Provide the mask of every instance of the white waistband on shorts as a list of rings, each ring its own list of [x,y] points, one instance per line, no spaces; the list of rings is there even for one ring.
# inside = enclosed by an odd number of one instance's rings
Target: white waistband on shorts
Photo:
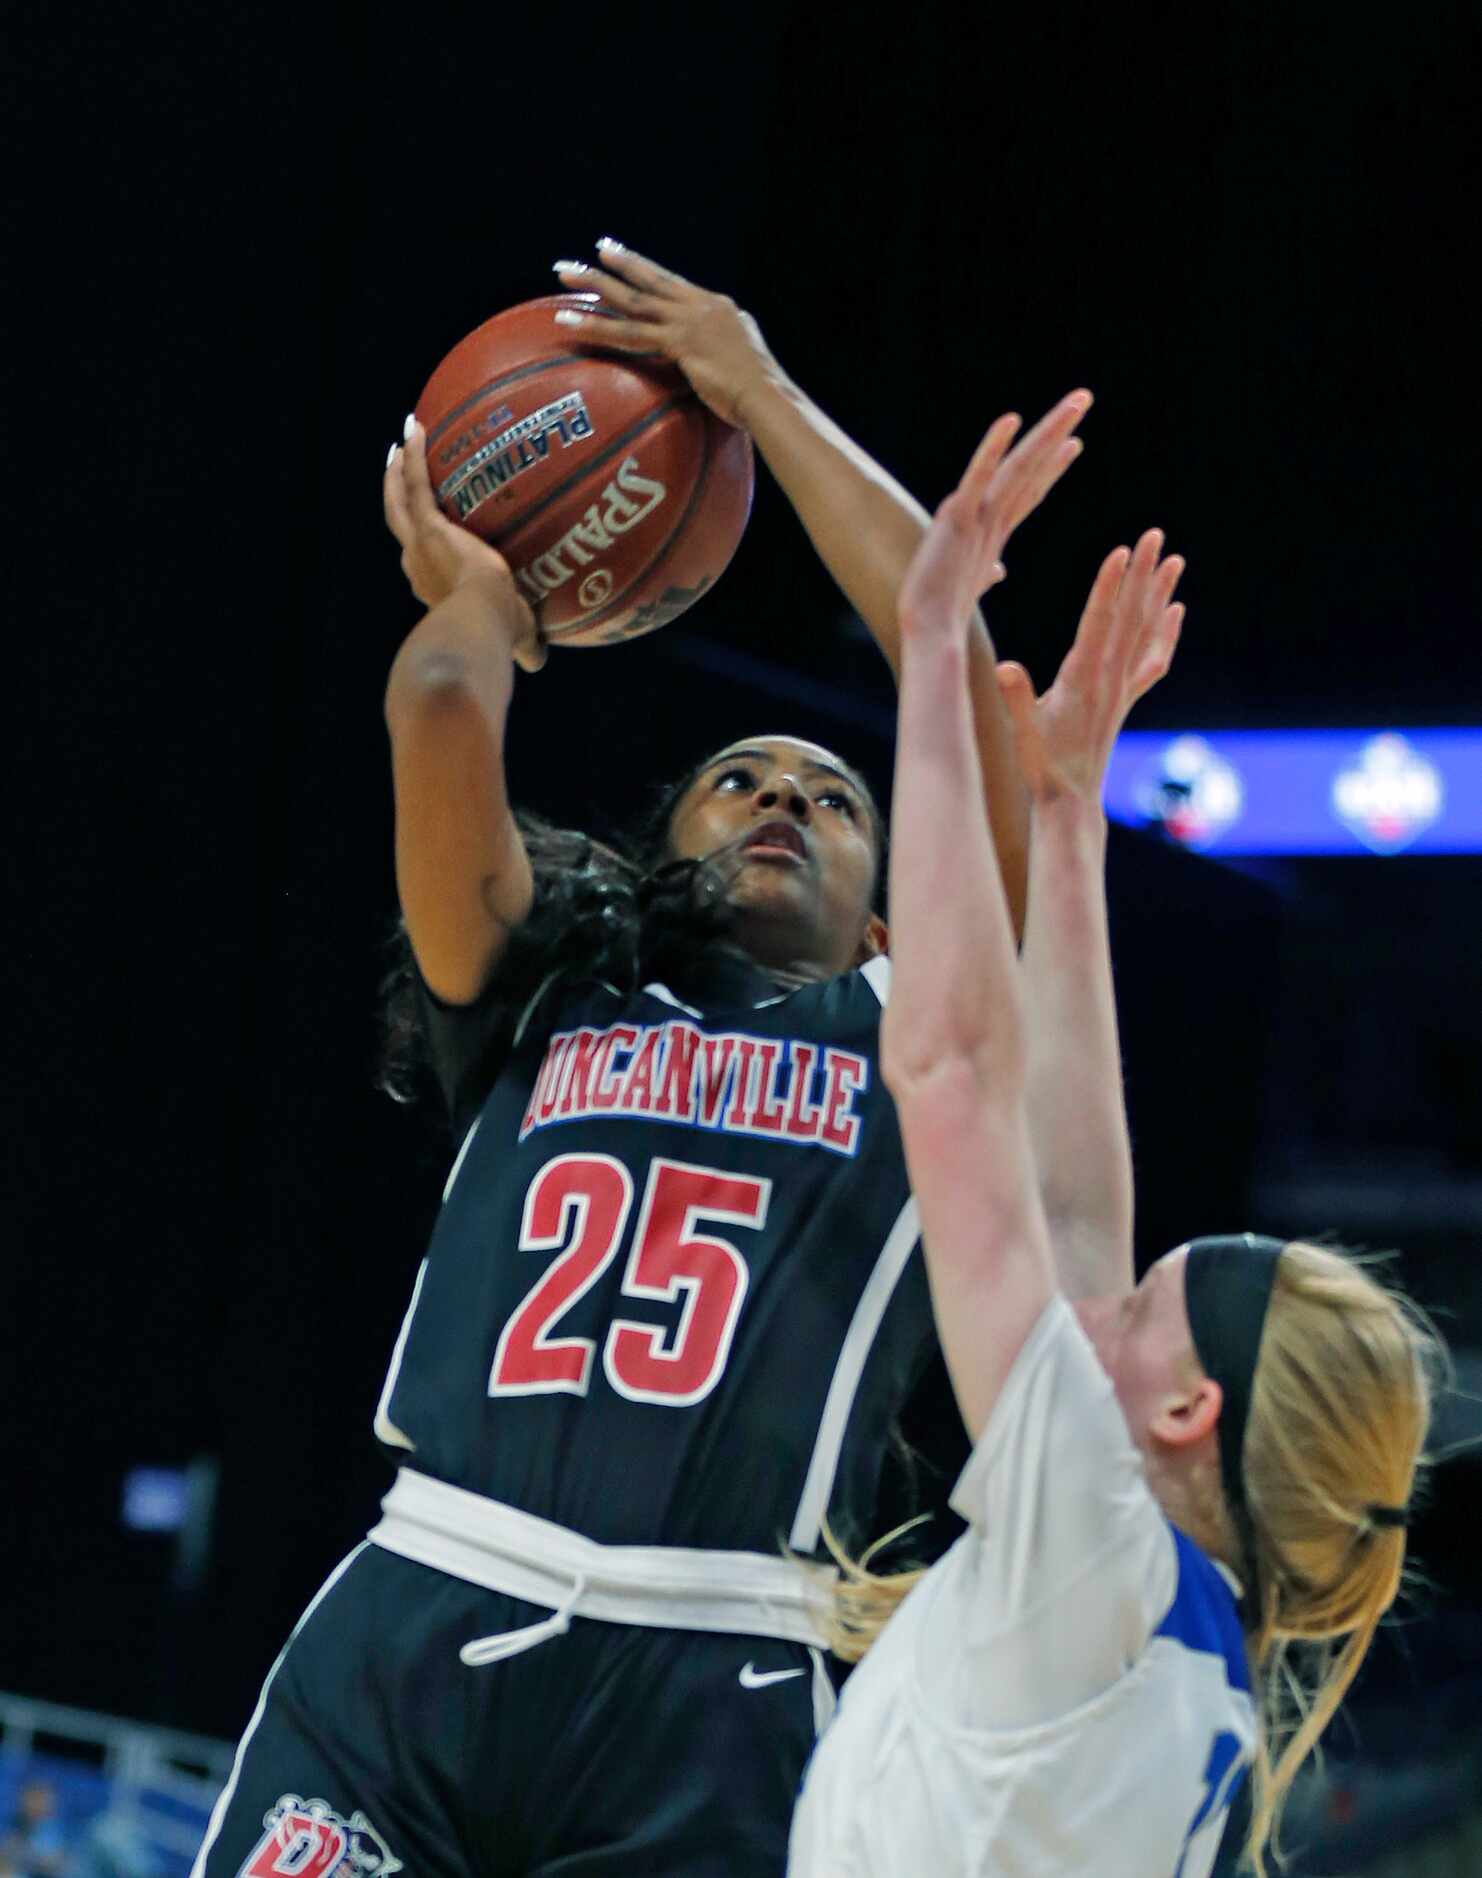
[[[379,1546],[450,1575],[555,1611],[627,1625],[743,1634],[827,1647],[822,1620],[832,1569],[752,1552],[600,1544],[570,1529],[404,1467],[382,1503],[383,1516],[368,1537]]]

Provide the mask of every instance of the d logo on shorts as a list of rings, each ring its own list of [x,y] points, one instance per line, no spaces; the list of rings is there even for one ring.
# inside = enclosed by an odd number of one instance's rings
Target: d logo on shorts
[[[319,1799],[304,1800],[287,1793],[264,1817],[264,1834],[239,1870],[238,1878],[331,1878],[334,1873],[346,1878],[387,1878],[404,1867],[360,1810],[345,1819]]]

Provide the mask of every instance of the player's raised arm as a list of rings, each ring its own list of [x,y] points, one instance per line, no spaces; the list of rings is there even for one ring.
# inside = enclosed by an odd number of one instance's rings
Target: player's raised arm
[[[414,593],[430,609],[401,646],[389,675],[384,708],[392,746],[397,889],[418,967],[433,994],[454,1005],[473,1001],[489,980],[512,930],[528,916],[533,892],[530,866],[510,808],[504,772],[505,722],[513,686],[513,662],[535,669],[544,660],[531,615],[498,551],[444,519],[434,501],[426,466],[424,433],[409,420],[407,441],[388,461],[383,490],[387,524],[402,546],[402,565]]]
[[[1169,669],[1185,610],[1171,600],[1184,563],[1177,556],[1159,560],[1164,538],[1155,530],[1145,533],[1132,553],[1121,547],[1107,557],[1094,583],[1073,644],[1050,690],[1036,703],[1029,675],[1015,663],[998,669],[1032,803],[1028,922],[1021,961],[1028,1039],[1027,1106],[1031,1144],[1060,1287],[1071,1297],[1114,1295],[1132,1289],[1132,1176],[1110,959],[1105,889],[1106,822],[1101,797],[1109,753],[1131,707]]]
[[[898,603],[902,580],[929,522],[926,509],[815,405],[770,355],[755,321],[727,297],[696,286],[614,243],[599,243],[600,268],[561,262],[557,270],[567,287],[598,294],[617,319],[601,319],[601,345],[661,353],[679,365],[705,403],[725,421],[746,429],[799,516],[823,562],[877,641],[899,682],[902,658]],[[971,610],[965,663],[975,741],[986,788],[989,820],[1016,931],[1022,930],[1027,859],[1027,807],[1013,758],[1009,725],[994,674],[995,654],[977,607]],[[1032,436],[1046,476],[1019,482],[1017,512],[1004,516],[1004,538],[1031,511],[1066,464],[1055,454],[1090,406],[1089,394],[1078,391],[1049,413]],[[567,324],[582,317],[568,312],[555,315]]]
[[[890,866],[893,980],[882,1032],[882,1069],[895,1098],[920,1218],[934,1311],[959,1406],[974,1441],[980,1436],[1020,1348],[1054,1291],[1053,1272],[1024,1111],[1027,1039],[1013,932],[991,838],[965,680],[971,616],[979,594],[1001,576],[999,558],[1023,477],[1039,474],[1036,455],[1008,451],[1019,421],[1007,416],[992,426],[956,492],[941,506],[910,565],[901,596],[902,665]],[[1080,449],[1064,438],[1057,445],[1058,474]]]

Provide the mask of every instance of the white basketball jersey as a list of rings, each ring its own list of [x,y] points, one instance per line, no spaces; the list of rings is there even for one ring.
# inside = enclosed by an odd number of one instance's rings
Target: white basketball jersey
[[[1232,1578],[1168,1523],[1151,1493],[1110,1383],[1069,1305],[1057,1296],[1030,1335],[952,1499],[971,1528],[905,1600],[846,1686],[840,1708],[813,1756],[793,1822],[789,1878],[1155,1878],[1208,1878],[1231,1797],[1252,1757],[1256,1727]]]

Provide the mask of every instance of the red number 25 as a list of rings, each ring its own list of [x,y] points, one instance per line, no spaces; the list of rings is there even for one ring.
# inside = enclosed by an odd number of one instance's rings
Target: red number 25
[[[622,1283],[625,1297],[683,1303],[679,1323],[667,1344],[665,1326],[620,1317],[610,1323],[603,1346],[603,1369],[612,1388],[631,1399],[677,1406],[697,1403],[713,1389],[723,1370],[750,1276],[745,1260],[730,1240],[696,1230],[703,1220],[759,1229],[765,1225],[771,1181],[656,1158],[651,1164]],[[490,1396],[560,1392],[586,1395],[597,1348],[592,1338],[553,1335],[558,1320],[595,1284],[616,1255],[633,1203],[633,1179],[625,1165],[608,1155],[556,1156],[537,1173],[525,1197],[519,1250],[559,1252],[503,1327],[488,1384]]]

